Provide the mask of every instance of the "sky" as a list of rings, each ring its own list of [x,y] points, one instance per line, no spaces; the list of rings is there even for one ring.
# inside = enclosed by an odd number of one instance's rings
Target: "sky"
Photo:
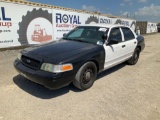
[[[137,21],[141,21],[156,22],[160,22],[160,0],[30,0],[28,1],[35,2],[57,6],[59,6],[63,7],[76,9],[81,10],[85,10],[95,12],[99,12],[103,14],[110,14],[115,16],[119,16],[133,18],[135,17]]]

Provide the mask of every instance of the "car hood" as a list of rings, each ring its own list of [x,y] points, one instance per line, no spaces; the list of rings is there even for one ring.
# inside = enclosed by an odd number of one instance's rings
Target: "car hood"
[[[52,42],[51,42],[40,45],[38,45],[31,47],[25,49],[24,51],[28,53],[32,53],[37,54],[43,56],[48,59],[52,59],[57,61],[60,62],[69,58],[82,52],[84,52],[91,49],[95,48],[97,45],[92,44],[88,43],[80,42],[76,41],[64,40],[60,40]]]

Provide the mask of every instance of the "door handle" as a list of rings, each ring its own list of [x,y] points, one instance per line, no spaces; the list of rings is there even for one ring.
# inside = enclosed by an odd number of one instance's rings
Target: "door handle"
[[[122,48],[126,47],[126,45],[122,45]]]

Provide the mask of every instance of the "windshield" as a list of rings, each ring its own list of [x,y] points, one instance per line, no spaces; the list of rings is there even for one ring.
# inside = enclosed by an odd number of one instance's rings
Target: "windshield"
[[[103,43],[104,41],[102,38],[103,35],[108,33],[108,28],[102,27],[97,27],[83,26],[79,26],[81,27],[77,27],[71,31],[65,36],[62,38],[68,40],[72,40],[81,42],[85,42],[95,44],[99,44],[99,42]]]

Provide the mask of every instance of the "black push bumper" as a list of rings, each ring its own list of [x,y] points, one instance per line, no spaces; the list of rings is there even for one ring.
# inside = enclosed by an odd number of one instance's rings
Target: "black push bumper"
[[[15,60],[14,65],[15,69],[23,76],[28,79],[34,82],[44,86],[50,89],[55,90],[53,89],[58,89],[65,86],[69,85],[74,79],[75,75],[70,72],[58,73],[58,74],[46,72],[41,70],[34,70],[22,64],[20,60]]]

